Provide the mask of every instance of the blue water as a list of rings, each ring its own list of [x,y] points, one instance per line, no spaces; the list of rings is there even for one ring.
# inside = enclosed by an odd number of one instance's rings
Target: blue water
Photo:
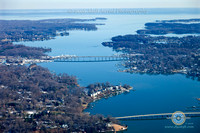
[[[143,74],[145,75],[124,73],[117,72],[120,62],[76,63],[55,63],[41,63],[40,65],[47,68],[53,72],[60,73],[66,73],[77,76],[79,83],[83,86],[96,82],[104,82],[108,81],[114,84],[130,84],[137,91],[132,91],[128,94],[123,94],[107,99],[102,99],[91,104],[95,107],[84,110],[93,114],[102,114],[106,116],[110,115],[113,116],[122,116],[142,114],[161,113],[172,113],[176,111],[185,111],[186,107],[196,106],[200,106],[196,98],[200,97],[200,82],[187,78],[183,75],[178,74],[172,75],[151,75]],[[139,29],[144,28],[144,24],[147,22],[152,22],[156,20],[190,18],[198,18],[200,14],[152,14],[130,15],[103,15],[101,14],[97,15],[63,14],[41,15],[37,13],[30,16],[17,14],[5,15],[4,18],[9,19],[33,19],[56,18],[86,18],[105,17],[109,19],[105,20],[98,20],[97,23],[104,23],[105,25],[98,26],[98,31],[69,31],[69,36],[63,37],[57,37],[53,40],[30,42],[16,42],[15,44],[23,43],[28,46],[37,46],[50,47],[53,51],[48,55],[74,54],[77,55],[111,55],[116,53],[110,48],[101,46],[101,43],[105,41],[109,41],[112,37],[117,35],[134,34]],[[167,129],[166,126],[175,126],[170,120],[157,120],[135,121],[122,121],[129,126],[127,133],[138,132],[174,132],[200,132],[200,118],[193,118],[185,121],[185,125],[189,124],[193,124],[194,128],[189,128],[185,129],[181,128],[177,129]]]

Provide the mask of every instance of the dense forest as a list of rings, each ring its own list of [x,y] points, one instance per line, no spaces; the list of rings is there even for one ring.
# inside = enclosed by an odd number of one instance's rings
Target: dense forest
[[[48,69],[43,68],[34,64],[33,64],[28,67],[24,66],[10,66],[0,65],[0,132],[26,132],[37,131],[44,132],[48,131],[53,132],[94,132],[105,131],[111,128],[106,125],[110,122],[114,122],[117,123],[117,121],[109,117],[105,118],[100,115],[96,115],[92,116],[86,113],[82,112],[84,108],[84,104],[91,102],[91,98],[84,93],[84,88],[78,86],[76,77],[65,74],[61,74],[57,75],[49,72]]]

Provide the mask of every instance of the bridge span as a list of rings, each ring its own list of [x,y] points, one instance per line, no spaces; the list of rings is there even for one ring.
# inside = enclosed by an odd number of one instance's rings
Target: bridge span
[[[161,113],[159,114],[153,114],[137,115],[129,116],[119,117],[115,117],[115,119],[120,120],[149,120],[164,119],[170,119],[172,117],[173,113]],[[184,112],[186,118],[189,117],[200,117],[200,112]]]
[[[69,55],[53,56],[52,55],[51,60],[53,60],[55,62],[100,62],[115,61],[122,61],[127,60],[132,57],[139,56],[143,55],[141,54],[120,54],[120,55],[104,56],[83,56]]]

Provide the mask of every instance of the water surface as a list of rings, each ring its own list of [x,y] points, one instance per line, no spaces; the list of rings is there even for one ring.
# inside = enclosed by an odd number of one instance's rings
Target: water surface
[[[103,99],[93,103],[94,107],[84,110],[93,114],[102,114],[106,116],[110,115],[113,116],[122,116],[142,114],[161,113],[172,113],[176,111],[186,111],[186,107],[196,106],[200,106],[196,98],[200,97],[200,82],[192,80],[180,74],[170,75],[161,75],[133,74],[117,72],[119,62],[100,62],[96,63],[92,62],[86,63],[60,63],[40,63],[41,66],[49,68],[52,72],[61,73],[65,72],[71,75],[76,75],[79,80],[79,82],[82,86],[86,86],[91,83],[108,81],[114,84],[128,84],[134,87],[136,91],[132,91],[128,94],[124,94],[107,99]],[[56,18],[87,18],[106,17],[108,20],[98,20],[97,23],[105,23],[105,25],[99,25],[97,31],[69,31],[69,36],[63,37],[57,37],[53,40],[30,42],[16,42],[15,44],[23,43],[28,46],[40,46],[52,48],[52,52],[48,55],[74,54],[72,55],[111,55],[116,53],[110,48],[101,46],[101,43],[105,41],[109,41],[112,37],[118,35],[135,34],[138,29],[143,29],[146,22],[153,22],[157,20],[198,18],[198,14],[152,14],[130,15],[74,15],[70,14],[46,15],[33,14],[30,16],[15,16],[16,19],[33,19]],[[196,132],[200,131],[200,121],[199,117],[194,119],[186,120],[186,124],[192,124],[195,128],[185,129],[181,128],[177,129],[167,129],[166,126],[174,126],[174,124],[169,120],[124,121],[129,127],[127,132],[159,132]],[[8,15],[6,19],[10,19]]]

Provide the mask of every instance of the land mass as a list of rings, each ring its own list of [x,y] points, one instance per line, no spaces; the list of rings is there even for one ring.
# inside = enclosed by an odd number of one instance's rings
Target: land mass
[[[172,34],[199,34],[200,32],[200,19],[180,19],[176,20],[163,20],[154,22],[148,23],[145,24],[145,29],[139,30],[137,30],[137,33],[140,34],[150,34],[159,35]]]
[[[103,98],[127,92],[132,88],[128,85],[118,86],[109,84],[111,83],[99,83],[91,84],[87,87],[81,87],[77,82],[76,77],[65,74],[56,74],[49,72],[49,70],[35,64],[31,64],[30,66],[21,65],[21,61],[25,59],[40,60],[47,55],[44,53],[52,51],[48,48],[43,48],[29,47],[22,45],[14,45],[13,41],[29,41],[53,39],[56,35],[69,35],[67,30],[97,30],[96,24],[78,23],[76,22],[94,21],[98,19],[105,20],[105,18],[98,18],[94,19],[54,19],[30,21],[28,20],[0,20],[0,63],[0,132],[80,132],[95,132],[118,131],[127,129],[127,126],[121,126],[118,121],[111,117],[105,117],[101,115],[89,115],[88,113],[84,113],[83,110],[88,107],[89,104],[98,98]]]
[[[119,122],[113,118],[109,117],[105,117],[101,115],[89,115],[88,113],[84,113],[83,110],[87,107],[89,103],[94,101],[94,100],[101,95],[101,99],[103,94],[107,93],[106,97],[107,96],[118,93],[118,92],[122,93],[126,91],[130,90],[131,87],[127,85],[119,86],[114,86],[109,83],[100,83],[92,84],[87,87],[81,87],[78,85],[76,77],[67,75],[65,73],[57,75],[49,72],[49,70],[36,65],[37,64],[33,64],[29,66],[12,66],[0,65],[0,132],[31,132],[35,131],[40,132],[99,132],[112,131],[116,130],[116,124],[119,124]],[[124,127],[119,125],[117,126]],[[87,92],[84,90],[88,90]]]
[[[112,47],[116,51],[121,51],[128,54],[132,54],[137,53],[141,54],[140,56],[130,57],[128,61],[124,62],[123,66],[124,65],[126,69],[121,71],[133,73],[134,72],[138,73],[161,74],[170,74],[179,73],[186,74],[188,77],[197,78],[200,80],[200,50],[199,52],[200,46],[200,36],[193,35],[195,36],[176,37],[158,36],[154,36],[139,34],[134,35],[129,35],[119,36],[113,37],[111,42],[103,42],[102,44],[105,46]],[[159,27],[163,29],[169,30],[165,27],[165,20]],[[172,23],[173,30],[176,30],[176,24]],[[187,29],[188,33],[192,33],[190,31],[193,29]],[[200,25],[198,22],[197,25]],[[157,33],[160,35],[161,33]]]
[[[28,41],[47,40],[52,39],[59,35],[62,36],[67,36],[70,34],[66,31],[73,30],[88,30],[86,31],[93,30],[97,30],[96,24],[97,25],[99,24],[91,23],[86,23],[89,21],[95,21],[102,18],[97,18],[95,19],[54,19],[34,20],[0,20],[0,32],[1,32],[0,36],[0,40],[5,41]]]
[[[19,45],[13,45],[13,42],[22,41],[41,41],[46,40],[53,39],[57,36],[68,36],[70,30],[85,30],[90,31],[97,30],[96,24],[97,25],[103,25],[101,24],[93,23],[89,23],[87,22],[94,21],[103,19],[107,19],[105,18],[96,18],[94,19],[55,19],[33,20],[0,20],[0,33],[1,31],[0,38],[0,56],[12,56],[16,60],[15,56],[16,57],[39,58],[46,55],[45,53],[47,52],[51,52],[51,48],[38,48],[25,46],[21,44]]]

